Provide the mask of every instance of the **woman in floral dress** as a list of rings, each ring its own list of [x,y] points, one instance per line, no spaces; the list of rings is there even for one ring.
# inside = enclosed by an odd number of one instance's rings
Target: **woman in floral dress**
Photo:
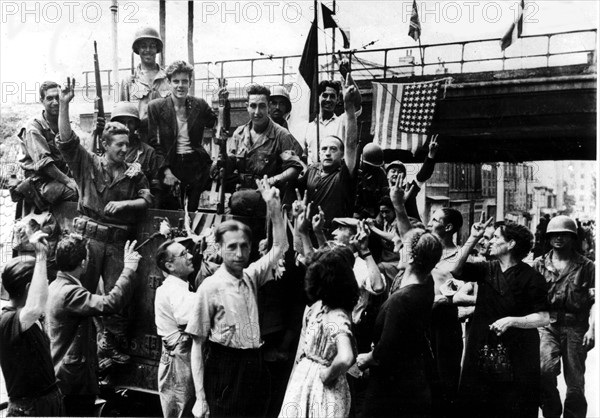
[[[350,409],[350,392],[345,374],[355,360],[355,346],[352,334],[350,313],[358,298],[358,289],[352,269],[354,257],[350,249],[341,247],[316,252],[308,268],[305,281],[305,287],[309,300],[315,302],[304,312],[303,327],[296,358],[296,363],[288,385],[280,414],[282,418],[297,417],[347,417]]]

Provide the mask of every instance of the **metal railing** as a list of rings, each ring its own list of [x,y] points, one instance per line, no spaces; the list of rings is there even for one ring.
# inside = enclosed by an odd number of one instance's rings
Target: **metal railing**
[[[586,29],[524,36],[504,52],[500,52],[500,38],[430,44],[420,47],[412,46],[358,50],[351,50],[353,74],[354,79],[382,79],[412,75],[426,75],[444,73],[456,73],[490,71],[526,68],[548,67],[572,64],[596,64],[597,29]],[[233,90],[242,89],[249,84],[256,83],[271,85],[292,83],[297,76],[301,55],[289,55],[194,63],[197,75],[203,75],[195,79],[197,96],[208,96],[216,92],[217,78],[226,78]],[[336,53],[319,53],[319,79],[332,76]],[[89,82],[90,74],[93,81],[93,71],[84,71],[86,96],[95,84]],[[108,83],[102,86],[111,94],[110,70],[105,70],[101,73],[107,73]],[[131,68],[119,69],[120,73],[131,74]],[[538,50],[533,53],[523,53],[524,50]]]

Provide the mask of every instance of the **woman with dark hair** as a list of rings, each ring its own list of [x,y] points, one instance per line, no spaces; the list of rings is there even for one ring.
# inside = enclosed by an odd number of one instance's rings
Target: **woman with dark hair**
[[[544,278],[531,267],[522,261],[532,249],[533,235],[526,227],[516,224],[508,224],[497,228],[490,243],[490,255],[494,260],[474,263],[466,263],[467,256],[483,234],[490,221],[474,224],[470,236],[452,273],[457,279],[478,282],[478,292],[475,309],[467,339],[459,390],[459,415],[471,417],[538,417],[540,381],[540,343],[537,328],[549,323],[546,301],[547,289]]]
[[[321,417],[326,416],[347,417],[350,410],[350,392],[345,373],[355,361],[355,345],[352,334],[350,313],[358,299],[358,287],[352,268],[354,257],[350,249],[342,247],[317,251],[310,261],[305,279],[305,290],[312,305],[305,310],[301,336],[298,347],[295,366],[290,378],[279,417]]]
[[[369,353],[359,355],[357,361],[359,369],[370,369],[370,377],[363,408],[365,417],[411,417],[431,415],[431,393],[427,372],[428,364],[431,360],[431,353],[426,334],[428,330],[434,297],[434,286],[430,273],[442,256],[442,246],[436,237],[422,229],[412,229],[403,235],[399,266],[404,272],[400,287],[383,305],[376,320],[374,332],[374,349]]]

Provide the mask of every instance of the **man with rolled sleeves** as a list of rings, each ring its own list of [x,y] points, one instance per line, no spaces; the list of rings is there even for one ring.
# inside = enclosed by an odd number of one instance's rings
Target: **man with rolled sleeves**
[[[72,131],[69,120],[69,103],[73,99],[75,80],[68,80],[60,95],[59,132],[58,147],[70,168],[81,192],[78,204],[79,217],[74,219],[74,230],[89,239],[89,263],[82,279],[83,286],[92,293],[96,291],[100,276],[103,278],[105,293],[111,292],[123,268],[123,254],[125,242],[135,235],[135,223],[152,203],[152,198],[147,180],[139,167],[124,162],[129,144],[129,131],[125,126],[117,122],[109,122],[103,130],[102,141],[105,152],[104,156],[99,157],[82,146],[77,135]],[[126,337],[127,322],[122,314],[104,318],[104,327],[99,354],[102,358],[108,358],[117,363],[127,363],[130,359],[128,355],[118,352],[116,348],[116,336]]]
[[[262,345],[257,302],[258,289],[274,277],[272,270],[288,249],[285,221],[282,214],[278,188],[270,188],[264,179],[259,185],[259,190],[269,210],[273,225],[273,243],[271,249],[261,258],[248,266],[252,237],[250,228],[240,222],[231,220],[221,223],[214,232],[224,262],[214,275],[204,280],[197,291],[194,309],[185,332],[193,336],[192,355],[192,370],[196,394],[196,403],[193,409],[194,417],[220,417],[259,416],[264,415],[267,404],[265,399],[270,390],[264,378],[265,374],[261,349]]]
[[[46,210],[51,206],[62,201],[76,201],[78,193],[76,184],[71,176],[67,165],[56,145],[55,137],[58,131],[59,97],[60,88],[58,84],[52,81],[44,81],[39,88],[40,100],[45,107],[40,116],[30,119],[20,131],[18,135],[22,142],[24,154],[21,163],[26,179],[17,189],[17,193],[21,194],[28,200],[33,203],[41,210]],[[24,188],[27,184],[30,194]]]
[[[575,251],[577,243],[577,226],[575,221],[567,216],[561,215],[551,219],[547,226],[546,235],[551,247],[549,252],[535,260],[534,268],[544,276],[549,286],[548,296],[550,324],[540,329],[541,391],[541,407],[544,417],[582,418],[587,415],[587,402],[585,396],[585,364],[587,352],[595,346],[595,264]],[[561,371],[561,360],[563,365],[564,377],[567,388],[563,409],[557,385],[557,377]]]

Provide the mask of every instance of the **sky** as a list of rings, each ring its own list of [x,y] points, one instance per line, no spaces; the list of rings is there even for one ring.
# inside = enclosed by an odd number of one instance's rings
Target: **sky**
[[[112,50],[110,1],[4,1],[0,3],[1,11],[0,57],[0,79],[2,83],[2,105],[18,98],[30,100],[38,82],[43,79],[64,80],[68,75],[81,79],[83,71],[93,70],[93,40],[98,41],[101,68],[111,69]],[[260,57],[259,53],[275,56],[301,54],[313,16],[312,1],[195,1],[195,62]],[[417,1],[423,30],[421,40],[423,44],[501,37],[514,19],[518,1],[450,1]],[[407,36],[412,1],[356,1],[338,0],[336,16],[341,25],[350,29],[351,47],[361,50],[363,46],[372,42],[371,49],[399,46],[414,46],[415,42]],[[590,0],[582,1],[528,0],[526,4],[524,34],[528,35],[577,29],[597,28],[599,3]],[[135,31],[144,26],[159,27],[158,1],[129,1],[119,0],[118,45],[119,67],[130,67],[131,45]],[[187,58],[187,1],[167,1],[167,45],[166,62]],[[320,30],[320,51],[331,50],[331,30]],[[324,1],[331,8],[332,1]]]

